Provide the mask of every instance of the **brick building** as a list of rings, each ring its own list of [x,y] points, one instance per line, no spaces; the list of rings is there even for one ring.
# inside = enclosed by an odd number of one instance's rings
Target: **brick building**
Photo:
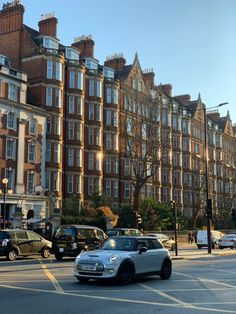
[[[42,172],[40,184],[55,195],[57,207],[61,207],[61,201],[69,197],[77,197],[83,204],[97,189],[113,199],[115,206],[119,206],[123,202],[131,202],[135,193],[133,186],[138,169],[143,171],[143,164],[135,168],[128,147],[132,138],[132,121],[140,121],[147,126],[149,121],[155,122],[155,139],[159,136],[165,147],[160,145],[156,151],[158,166],[153,175],[141,186],[141,197],[153,197],[161,202],[169,202],[175,200],[177,206],[185,215],[192,216],[203,207],[205,194],[204,116],[205,105],[200,98],[192,102],[189,95],[173,96],[171,84],[156,86],[154,81],[155,73],[151,70],[145,71],[141,68],[137,53],[132,64],[126,66],[126,59],[121,55],[110,56],[102,66],[94,55],[94,41],[90,35],[76,38],[70,47],[63,45],[57,37],[57,18],[52,14],[43,15],[38,24],[40,29],[35,30],[23,24],[24,8],[18,0],[4,5],[0,13],[0,53],[10,58],[13,68],[28,74],[27,101],[29,106],[47,113],[44,135],[46,139],[45,150],[45,161]],[[221,118],[217,112],[212,112],[208,115],[209,173],[209,189],[215,211],[224,206],[234,206],[232,203],[236,195],[235,166],[235,129],[228,115]],[[143,156],[150,145],[145,133],[137,148],[137,156]],[[151,110],[147,97],[155,103],[155,108]],[[1,160],[1,172],[7,166]],[[145,163],[145,174],[149,171]],[[36,176],[34,184],[39,184]],[[27,191],[27,182],[23,182]],[[149,163],[153,161],[152,155]]]

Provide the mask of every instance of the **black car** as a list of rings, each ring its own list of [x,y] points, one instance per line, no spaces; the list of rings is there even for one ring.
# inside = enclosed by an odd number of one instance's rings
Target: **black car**
[[[52,243],[45,239],[33,231],[27,230],[15,229],[17,230],[10,230],[0,230],[0,256],[6,256],[7,259],[11,261],[15,260],[19,256],[40,255],[44,258],[49,258],[52,245]]]
[[[79,225],[61,225],[55,232],[53,236],[52,245],[52,252],[54,253],[57,260],[61,260],[64,256],[71,257],[75,257],[83,250],[90,250],[98,248],[103,242],[107,237],[107,236],[102,230],[98,228],[93,226]]]

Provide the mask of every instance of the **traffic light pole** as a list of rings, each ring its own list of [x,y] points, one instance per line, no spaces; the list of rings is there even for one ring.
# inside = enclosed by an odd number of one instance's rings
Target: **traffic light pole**
[[[211,201],[209,198],[209,191],[208,172],[208,134],[207,129],[208,131],[207,125],[207,121],[206,108],[204,107],[204,125],[205,145],[205,179],[206,187],[205,185],[206,191],[206,208],[207,228],[207,237],[208,249],[208,253],[211,254],[212,245],[211,240],[211,218],[212,208]]]

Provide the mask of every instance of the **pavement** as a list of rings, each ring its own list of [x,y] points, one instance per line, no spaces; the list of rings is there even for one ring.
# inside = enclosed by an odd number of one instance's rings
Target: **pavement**
[[[224,256],[235,255],[236,257],[236,249],[212,249],[212,251],[210,255],[208,252],[208,248],[206,247],[207,248],[198,249],[195,243],[191,244],[185,243],[178,243],[178,245],[177,256],[175,251],[172,251],[171,254],[172,260],[185,259],[194,259],[219,256]]]

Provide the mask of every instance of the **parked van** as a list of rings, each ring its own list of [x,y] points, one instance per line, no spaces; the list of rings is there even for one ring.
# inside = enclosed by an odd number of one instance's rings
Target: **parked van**
[[[55,232],[53,236],[52,245],[52,252],[57,260],[61,260],[64,256],[71,257],[75,257],[83,250],[92,250],[98,248],[101,243],[108,237],[102,230],[98,228],[93,226],[79,225],[61,225]]]
[[[198,249],[201,249],[203,247],[208,247],[207,230],[201,230],[197,232],[197,245]],[[211,241],[212,247],[213,249],[219,246],[219,240],[223,237],[223,233],[222,233],[219,231],[212,230],[211,233]]]

